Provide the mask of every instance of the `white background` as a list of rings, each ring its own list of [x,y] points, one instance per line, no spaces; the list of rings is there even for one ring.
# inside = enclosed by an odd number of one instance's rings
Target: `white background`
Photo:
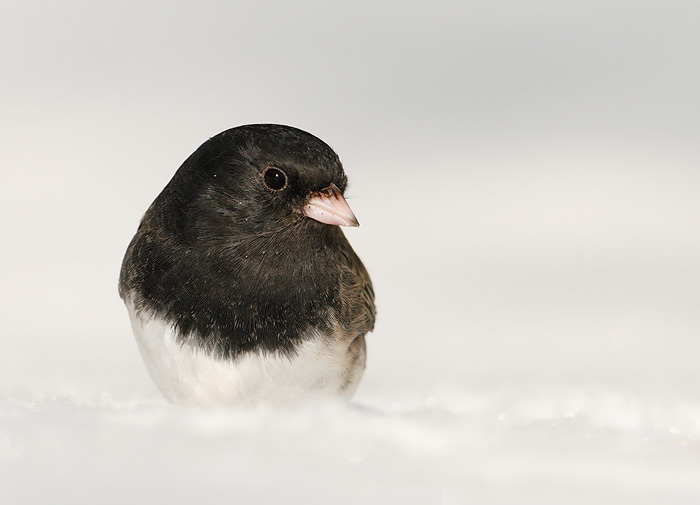
[[[698,503],[700,499],[700,132],[700,4],[694,1],[370,2],[62,2],[5,0],[0,7],[0,162],[1,186],[0,494],[3,503],[416,503]],[[288,123],[320,136],[340,153],[350,180],[349,201],[363,226],[346,233],[373,277],[379,313],[365,378],[351,406],[316,405],[294,410],[189,411],[168,406],[151,383],[142,364],[116,287],[121,259],[141,216],[184,159],[210,136],[236,125],[261,122]]]

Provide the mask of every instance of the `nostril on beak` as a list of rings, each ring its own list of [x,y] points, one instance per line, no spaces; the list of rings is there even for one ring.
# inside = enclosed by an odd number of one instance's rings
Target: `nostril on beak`
[[[322,192],[321,193],[329,197],[330,198],[338,197],[340,195],[340,191],[333,183],[329,186],[320,191]]]

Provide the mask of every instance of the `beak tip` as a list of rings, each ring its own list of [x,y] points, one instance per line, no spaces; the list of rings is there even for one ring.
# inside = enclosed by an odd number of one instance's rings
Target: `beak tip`
[[[340,192],[336,189],[331,196],[321,194],[313,196],[305,205],[302,213],[306,216],[323,223],[331,225],[337,225],[349,227],[359,227],[359,222]]]

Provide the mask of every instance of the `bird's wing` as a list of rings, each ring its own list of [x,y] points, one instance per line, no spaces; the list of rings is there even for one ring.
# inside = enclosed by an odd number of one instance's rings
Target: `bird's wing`
[[[373,330],[376,316],[376,310],[374,301],[375,297],[371,281],[368,273],[361,261],[348,243],[343,249],[343,256],[340,291],[343,308],[343,315],[347,318],[348,330],[356,336],[363,335]]]

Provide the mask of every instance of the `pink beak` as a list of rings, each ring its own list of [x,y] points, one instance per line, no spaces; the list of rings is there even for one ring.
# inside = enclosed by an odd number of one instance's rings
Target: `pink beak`
[[[359,226],[359,222],[350,208],[340,191],[335,185],[331,184],[329,187],[314,195],[303,208],[303,214],[318,221],[326,224],[355,227]]]

